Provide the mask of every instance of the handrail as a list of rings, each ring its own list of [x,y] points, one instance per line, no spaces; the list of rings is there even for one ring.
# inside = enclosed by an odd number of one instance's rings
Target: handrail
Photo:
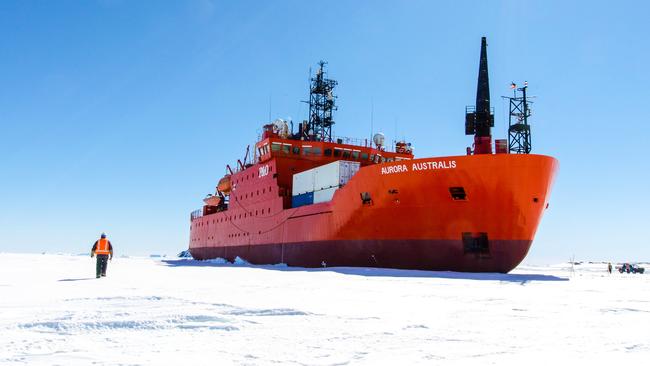
[[[192,211],[190,216],[191,220],[192,221],[203,216],[203,211],[202,209],[198,209],[194,211]]]
[[[363,147],[373,147],[371,146],[371,142],[367,139],[354,138],[343,136],[334,136],[332,140],[334,140],[331,142],[339,143],[339,141],[341,141],[340,143],[349,145],[353,145]]]

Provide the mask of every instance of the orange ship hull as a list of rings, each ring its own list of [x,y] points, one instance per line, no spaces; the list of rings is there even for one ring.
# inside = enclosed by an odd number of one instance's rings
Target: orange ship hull
[[[234,175],[233,189],[236,193],[227,211],[194,218],[191,225],[190,251],[195,259],[225,258],[232,261],[238,256],[254,264],[285,263],[292,266],[314,267],[327,266],[362,266],[412,269],[487,272],[508,272],[518,265],[528,252],[548,201],[551,188],[558,166],[557,159],[543,155],[487,154],[480,155],[417,159],[370,165],[361,168],[346,185],[337,190],[331,201],[294,208],[286,208],[286,192],[279,192],[277,178],[272,174],[262,175],[262,171],[285,171],[287,162],[280,158],[259,164]]]

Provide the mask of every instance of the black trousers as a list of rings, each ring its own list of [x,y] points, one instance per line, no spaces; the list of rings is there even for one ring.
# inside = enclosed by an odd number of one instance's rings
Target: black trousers
[[[96,272],[96,277],[98,278],[101,276],[106,276],[106,272],[108,263],[108,255],[97,255]]]

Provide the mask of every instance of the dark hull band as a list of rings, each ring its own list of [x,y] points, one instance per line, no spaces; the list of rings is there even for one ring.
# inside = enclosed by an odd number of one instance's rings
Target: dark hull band
[[[508,272],[517,266],[527,254],[532,242],[528,240],[490,240],[488,248],[477,250],[468,249],[462,241],[450,240],[335,240],[328,241],[300,243],[264,244],[215,247],[199,247],[189,248],[194,259],[224,258],[232,262],[237,256],[253,264],[274,264],[283,263],[290,266],[309,267],[338,267],[342,266],[361,267],[375,267],[426,270],[442,270],[472,272]]]

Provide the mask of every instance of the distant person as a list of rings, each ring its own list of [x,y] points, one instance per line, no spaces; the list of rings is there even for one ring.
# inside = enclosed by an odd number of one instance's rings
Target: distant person
[[[612,266],[611,262],[609,263],[608,264],[608,273],[611,274],[612,272]]]
[[[106,238],[106,234],[102,232],[100,239],[95,242],[92,248],[91,254],[91,258],[97,255],[96,270],[96,278],[105,277],[107,268],[108,260],[112,260],[113,254],[113,250],[111,242]]]

